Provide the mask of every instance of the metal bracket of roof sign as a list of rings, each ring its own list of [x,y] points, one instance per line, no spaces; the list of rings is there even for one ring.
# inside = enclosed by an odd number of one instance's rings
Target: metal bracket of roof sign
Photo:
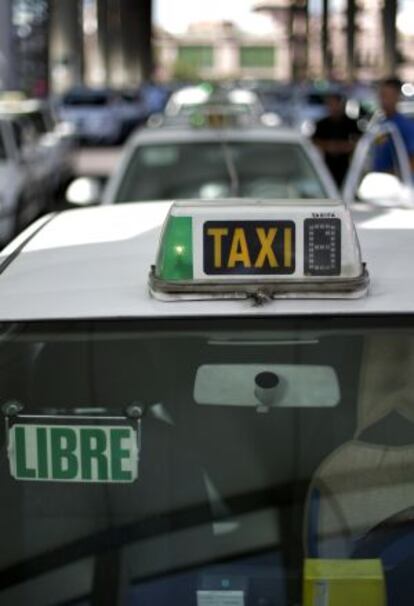
[[[306,280],[291,281],[285,280],[269,283],[257,280],[247,282],[243,281],[233,281],[226,284],[222,282],[184,281],[177,283],[164,281],[157,278],[152,266],[149,278],[149,287],[151,295],[156,299],[163,301],[192,300],[205,300],[252,299],[258,305],[280,298],[294,298],[298,299],[315,298],[348,298],[353,299],[362,297],[367,294],[369,283],[369,274],[364,263],[363,271],[357,278],[331,278],[329,282],[321,278],[314,278],[310,281]]]

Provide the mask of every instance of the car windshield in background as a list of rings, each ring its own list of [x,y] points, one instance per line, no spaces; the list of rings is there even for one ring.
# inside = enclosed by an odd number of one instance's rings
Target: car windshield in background
[[[314,105],[319,106],[319,105],[323,106],[325,102],[325,97],[323,94],[315,93],[310,93],[306,98],[307,103],[310,105]]]
[[[328,197],[324,187],[302,148],[296,144],[279,144],[275,142],[262,142],[253,140],[249,142],[177,143],[154,145],[143,145],[134,151],[115,197],[115,202],[127,202],[148,200],[233,197],[274,199],[323,198]]]
[[[140,99],[140,95],[138,91],[120,91],[119,90],[118,95],[123,101],[128,102],[135,103],[139,101]]]
[[[41,136],[47,133],[49,129],[48,118],[41,110],[36,112],[32,112],[25,114],[22,118],[26,123],[30,125],[34,132],[35,136]]]
[[[303,565],[306,558],[350,558],[356,571],[361,560],[379,558],[392,543],[385,570],[388,594],[402,598],[388,604],[412,604],[412,555],[405,557],[404,542],[412,535],[414,411],[412,397],[414,370],[414,320],[400,319],[276,319],[258,319],[235,319],[77,322],[1,325],[0,376],[2,411],[11,405],[22,408],[6,434],[5,423],[0,424],[2,497],[1,501],[0,603],[24,604],[99,603],[93,598],[120,578],[126,579],[130,603],[159,606],[204,604],[201,592],[235,591],[239,597],[235,604],[290,606],[301,603]],[[136,440],[107,444],[108,425],[122,422],[131,403],[139,409],[140,425],[135,417],[129,422]],[[20,432],[7,456],[6,440],[15,435]],[[136,446],[139,456],[129,456]]]
[[[107,105],[110,101],[109,95],[104,94],[98,93],[91,93],[86,95],[74,94],[69,94],[64,97],[63,104],[67,106],[103,106]]]

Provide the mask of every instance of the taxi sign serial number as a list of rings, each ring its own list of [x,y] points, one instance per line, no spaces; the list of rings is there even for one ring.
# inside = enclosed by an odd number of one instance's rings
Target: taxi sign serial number
[[[203,233],[204,249],[204,273],[209,275],[220,274],[235,274],[264,275],[291,274],[295,272],[295,225],[294,221],[207,221],[204,225]]]
[[[134,481],[137,477],[138,459],[136,432],[129,426],[72,426],[15,424],[10,429],[8,450],[11,474],[16,480],[53,480],[51,481],[126,483]]]

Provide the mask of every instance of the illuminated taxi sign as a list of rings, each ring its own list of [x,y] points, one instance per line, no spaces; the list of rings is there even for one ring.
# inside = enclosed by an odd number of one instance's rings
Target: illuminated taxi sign
[[[270,275],[292,274],[295,270],[295,225],[293,221],[208,221],[203,225],[204,267],[204,274],[209,275],[228,274],[251,275]]]
[[[224,105],[224,106],[211,104],[198,108],[190,115],[190,125],[195,128],[202,128],[219,129],[232,128],[246,126],[252,122],[249,110],[239,106]]]
[[[357,297],[365,294],[368,286],[368,275],[361,260],[359,244],[349,210],[341,203],[334,201],[277,201],[216,200],[210,201],[176,203],[172,207],[163,230],[157,262],[150,275],[150,289],[155,298],[170,298],[243,297],[261,295],[268,297]]]

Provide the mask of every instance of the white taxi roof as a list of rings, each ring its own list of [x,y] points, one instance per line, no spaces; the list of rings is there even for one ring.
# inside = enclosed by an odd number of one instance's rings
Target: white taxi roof
[[[370,292],[366,298],[351,300],[276,300],[259,307],[247,300],[161,302],[150,297],[148,289],[148,276],[150,267],[155,261],[161,226],[172,203],[165,202],[120,205],[69,211],[41,219],[22,234],[0,254],[0,321],[19,320],[143,317],[223,316],[316,315],[398,314],[414,312],[414,231],[414,211],[404,210],[387,211],[382,215],[364,215],[359,231],[363,260],[367,262],[371,278]]]
[[[285,127],[272,128],[268,127],[248,126],[240,128],[201,128],[166,125],[155,128],[147,128],[137,131],[131,138],[128,143],[128,147],[134,147],[139,145],[161,143],[213,141],[220,139],[243,141],[247,141],[256,140],[289,143],[298,143],[307,144],[308,140],[300,133],[293,129]]]

